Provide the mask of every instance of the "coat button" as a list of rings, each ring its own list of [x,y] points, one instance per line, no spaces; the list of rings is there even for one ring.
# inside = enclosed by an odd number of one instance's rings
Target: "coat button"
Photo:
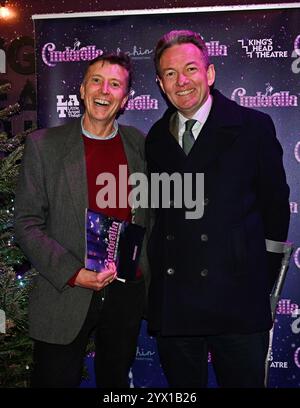
[[[204,270],[201,270],[200,274],[202,277],[206,277],[208,274],[208,270],[206,269],[202,269]]]
[[[167,270],[167,274],[170,276],[174,275],[175,271],[176,270],[172,268],[168,268]]]
[[[208,241],[208,235],[206,234],[201,234],[201,241],[205,242]]]
[[[204,200],[204,206],[207,206],[209,202],[209,200],[210,199],[206,198]]]
[[[171,241],[175,239],[174,235],[169,234],[169,235],[166,236],[166,239],[169,241]]]

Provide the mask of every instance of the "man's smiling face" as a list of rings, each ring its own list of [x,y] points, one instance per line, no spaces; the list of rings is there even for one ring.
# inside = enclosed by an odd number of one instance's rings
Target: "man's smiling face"
[[[185,43],[174,45],[164,51],[160,59],[159,75],[158,80],[163,91],[174,106],[186,117],[192,117],[207,99],[210,92],[209,86],[213,85],[215,78],[215,73],[213,64],[206,67],[201,50],[192,43]]]
[[[92,130],[98,127],[110,129],[118,112],[125,106],[128,98],[128,83],[129,75],[126,69],[117,64],[111,64],[106,61],[99,61],[90,66],[86,74],[83,82],[80,88],[80,94],[85,106],[84,123],[86,130],[94,131]]]

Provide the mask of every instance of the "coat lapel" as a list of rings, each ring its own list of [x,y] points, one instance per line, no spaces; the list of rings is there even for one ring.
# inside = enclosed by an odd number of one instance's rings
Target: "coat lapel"
[[[177,111],[170,114],[167,110],[161,122],[163,126],[161,134],[151,140],[151,144],[157,144],[155,151],[157,156],[151,158],[158,164],[163,163],[162,168],[166,171],[186,171],[187,167],[189,171],[203,171],[225,151],[229,148],[239,135],[240,129],[242,122],[238,105],[225,97],[219,91],[212,91],[213,103],[210,114],[199,135],[189,155],[186,155],[178,142],[178,127],[179,121]]]
[[[68,137],[65,146],[64,167],[67,183],[67,188],[69,188],[71,200],[81,232],[85,224],[85,210],[88,206],[88,192],[84,146],[81,134],[81,129],[80,120],[72,123],[68,129]],[[119,131],[123,144],[128,163],[129,173],[131,174],[137,172],[145,173],[145,162],[141,158],[141,153],[138,149],[126,128],[120,125],[119,127]]]
[[[132,132],[134,132],[134,129],[119,125],[119,132],[123,145],[127,161],[129,171],[129,175],[136,173],[146,173],[146,164],[144,156],[144,151],[139,151],[140,147],[134,142],[134,138],[132,136]],[[146,216],[145,211],[140,207],[134,209],[134,203],[130,211],[132,216],[131,221],[133,223],[137,223],[143,226],[146,224]]]
[[[85,221],[85,210],[88,206],[88,194],[87,183],[86,168],[84,148],[83,141],[81,135],[81,130],[80,119],[71,124],[67,140],[65,146],[64,166],[67,182],[67,188],[69,188],[71,200],[81,231]]]
[[[233,102],[229,100],[217,91],[213,91],[213,103],[210,114],[201,131],[190,153],[187,157],[187,163],[194,163],[198,170],[203,171],[225,151],[229,148],[239,135],[240,128],[242,121],[240,116],[240,112],[237,105]]]
[[[179,134],[178,136],[179,130],[179,118],[177,112],[175,112],[171,115],[169,123],[169,129],[170,133],[171,133],[177,142],[178,144],[179,142]]]
[[[138,150],[138,146],[134,143],[133,139],[130,135],[130,130],[127,128],[121,125],[119,125],[119,133],[122,140],[127,160],[128,164],[129,172],[129,174],[140,172],[144,172],[145,170],[145,165],[141,158],[144,153]]]
[[[149,168],[153,165],[157,170],[157,171],[168,172],[172,173],[174,170],[179,171],[184,167],[186,160],[186,155],[178,142],[178,118],[177,111],[171,110],[168,109],[158,123],[157,132],[154,125],[149,134],[153,132],[153,134],[147,141],[149,149],[154,153],[151,156],[151,161],[153,162]]]

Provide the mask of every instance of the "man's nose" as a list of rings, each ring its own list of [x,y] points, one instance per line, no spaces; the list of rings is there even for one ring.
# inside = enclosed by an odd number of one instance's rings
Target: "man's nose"
[[[108,81],[103,81],[102,85],[102,89],[101,90],[103,94],[108,94],[109,92],[109,85]]]
[[[178,75],[177,80],[177,84],[180,86],[182,86],[188,83],[189,80],[188,79],[185,75],[181,73],[181,74]]]

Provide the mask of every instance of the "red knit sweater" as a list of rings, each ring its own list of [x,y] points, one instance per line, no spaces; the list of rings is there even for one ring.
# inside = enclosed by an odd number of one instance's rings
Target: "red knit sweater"
[[[99,211],[108,216],[112,216],[122,220],[131,221],[131,210],[128,204],[128,193],[126,199],[127,204],[126,208],[119,208],[119,165],[127,165],[127,170],[126,185],[129,173],[128,170],[127,160],[121,138],[118,133],[114,138],[101,140],[93,139],[83,136],[85,152],[88,193],[89,208],[95,211]],[[113,191],[115,198],[116,208],[98,208],[96,201],[96,197],[98,192],[101,188],[105,188],[106,184],[102,185],[96,185],[96,182],[98,175],[105,172],[110,173],[115,176],[116,184],[116,191]],[[105,200],[107,200],[107,196],[105,196]]]

